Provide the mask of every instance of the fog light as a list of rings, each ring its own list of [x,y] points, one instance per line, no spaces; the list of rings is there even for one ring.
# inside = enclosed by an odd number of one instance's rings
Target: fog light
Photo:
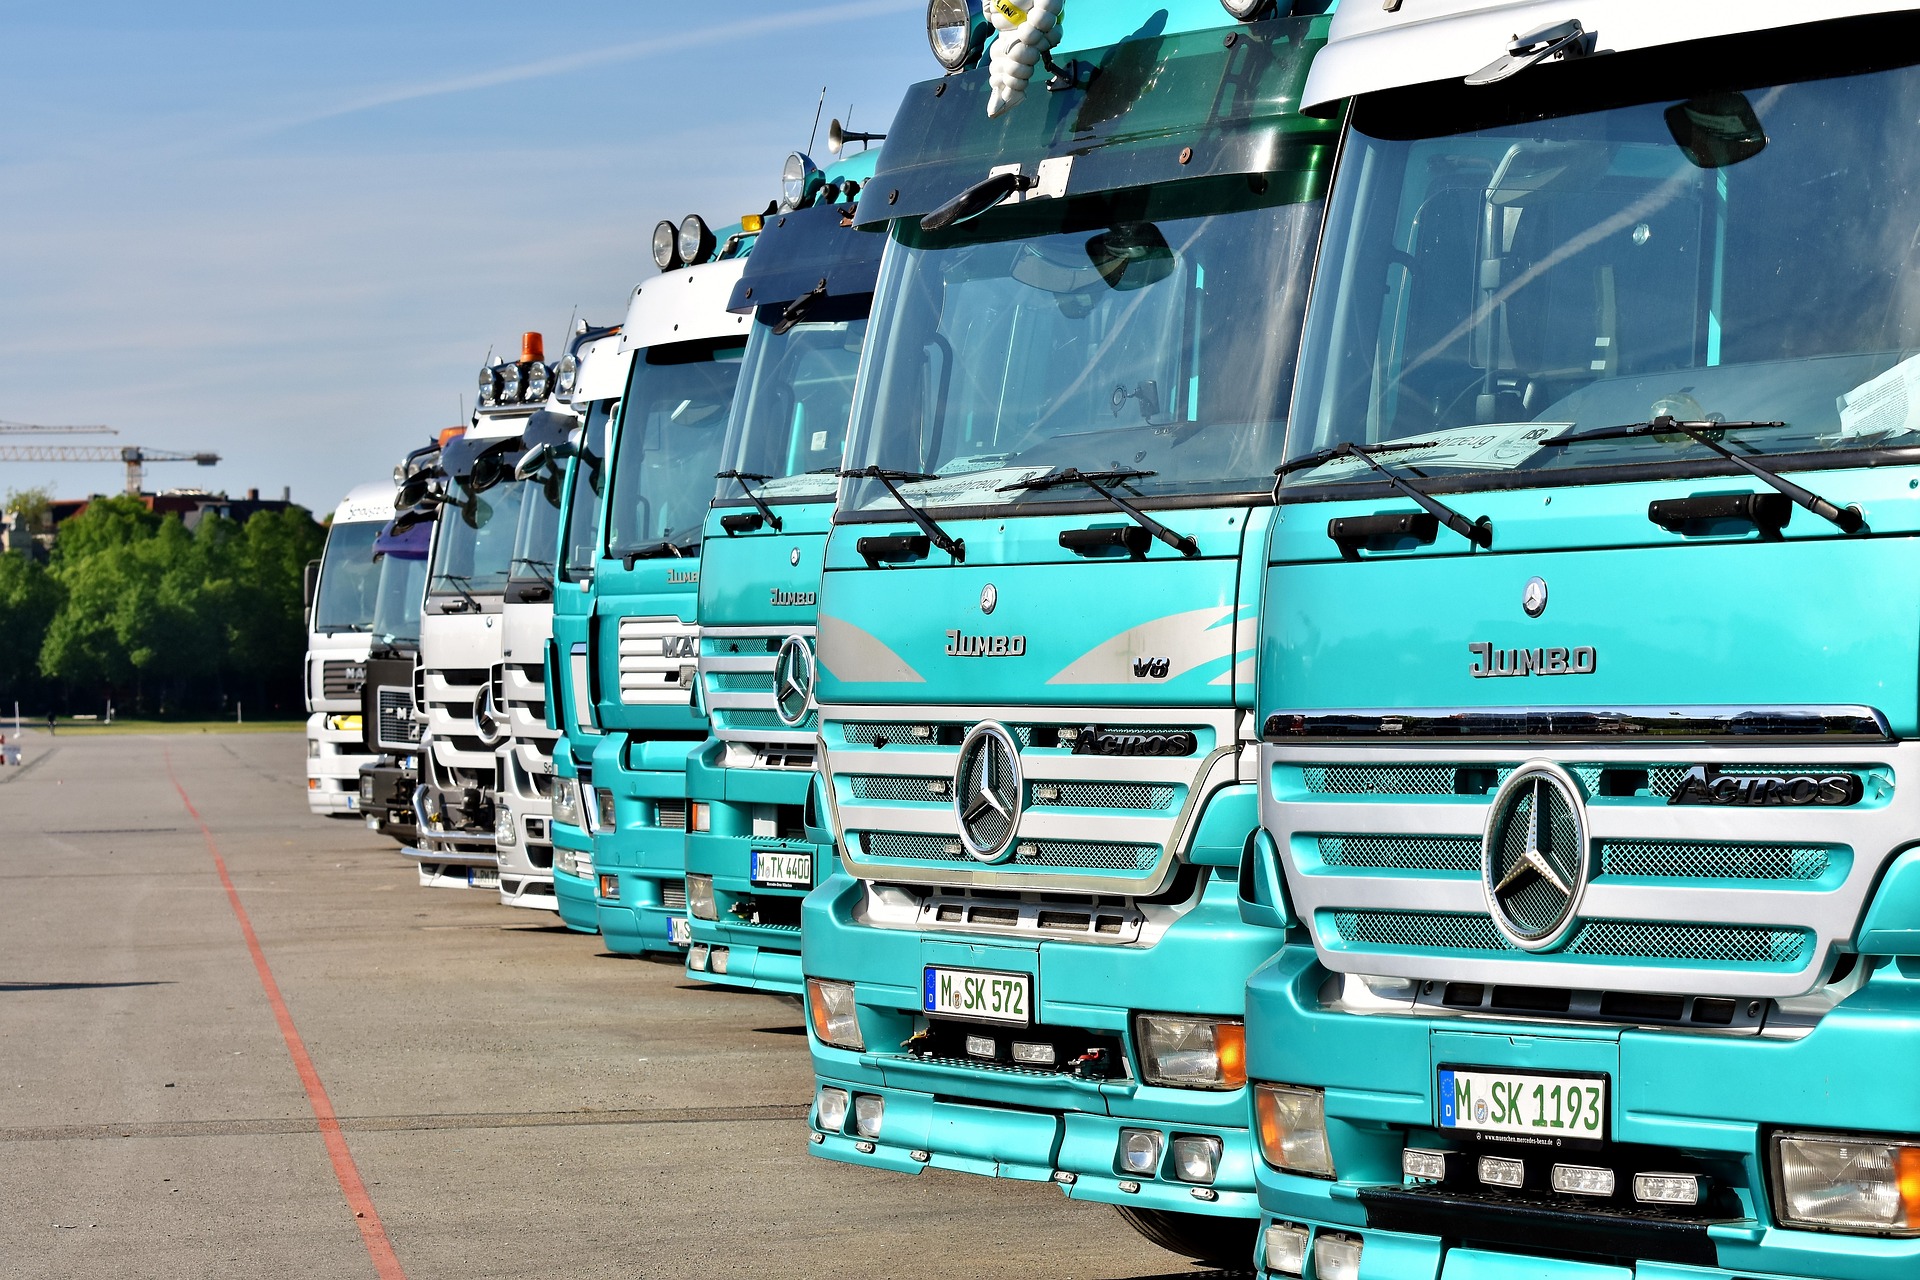
[[[1693,1175],[1646,1173],[1634,1176],[1634,1198],[1640,1203],[1657,1205],[1694,1206],[1700,1202],[1700,1180]]]
[[[1119,1146],[1122,1166],[1127,1172],[1147,1176],[1154,1176],[1159,1168],[1163,1141],[1162,1135],[1158,1130],[1121,1129]]]
[[[818,1090],[816,1101],[816,1120],[820,1128],[835,1132],[843,1132],[850,1105],[850,1096],[846,1090],[830,1087],[823,1087]]]
[[[1057,1063],[1057,1053],[1054,1045],[1048,1043],[1016,1042],[1011,1045],[1011,1055],[1014,1062],[1022,1065],[1051,1066]]]
[[[1314,1242],[1313,1254],[1316,1280],[1359,1280],[1363,1247],[1361,1241],[1347,1237],[1321,1234]]]
[[[1404,1176],[1413,1180],[1440,1182],[1446,1179],[1447,1156],[1445,1152],[1410,1148],[1403,1150],[1402,1165]]]
[[[884,1099],[875,1095],[855,1094],[853,1101],[856,1130],[861,1136],[872,1139],[880,1136],[884,1113]]]
[[[854,989],[850,983],[812,979],[807,979],[808,1005],[811,1025],[815,1036],[824,1043],[834,1047],[856,1051],[864,1051],[864,1040],[859,1026]]]
[[[1305,1229],[1288,1224],[1277,1223],[1267,1228],[1264,1236],[1265,1246],[1265,1265],[1268,1270],[1287,1275],[1300,1276],[1304,1274],[1309,1243],[1309,1232]]]
[[[705,972],[709,967],[709,944],[696,942],[690,945],[688,956],[688,966],[691,970]]]
[[[1605,1168],[1555,1164],[1552,1169],[1551,1178],[1553,1190],[1562,1194],[1601,1197],[1612,1197],[1616,1188],[1616,1175],[1613,1170]]]
[[[600,897],[616,901],[619,897],[619,883],[617,874],[604,873],[598,876],[598,891]]]
[[[517,844],[517,831],[513,814],[510,808],[503,803],[498,806],[495,837],[497,846],[512,847]]]
[[[1222,1150],[1222,1142],[1218,1137],[1186,1135],[1174,1138],[1171,1148],[1175,1175],[1181,1182],[1211,1184],[1215,1179]]]
[[[1892,1236],[1920,1235],[1920,1144],[1855,1138],[1839,1135],[1793,1133],[1776,1135],[1773,1146],[1776,1209],[1783,1222],[1837,1231]]]
[[[711,832],[711,804],[707,802],[691,802],[689,809],[689,830],[698,833]]]
[[[1335,1174],[1324,1118],[1324,1093],[1319,1089],[1260,1083],[1255,1094],[1258,1140],[1263,1158],[1273,1167],[1291,1172],[1329,1178]]]
[[[689,913],[694,920],[717,921],[717,909],[714,892],[713,879],[710,875],[691,875],[686,876],[686,894]]]
[[[617,830],[615,806],[615,798],[611,791],[600,790],[596,792],[598,831],[612,832]]]
[[[730,960],[730,949],[723,946],[712,946],[710,950],[710,964],[712,971],[723,975],[728,972]]]
[[[1245,1030],[1241,1022],[1144,1014],[1135,1019],[1144,1078],[1147,1083],[1175,1087],[1220,1090],[1233,1089],[1245,1084]]]
[[[1478,1178],[1485,1185],[1514,1189],[1520,1188],[1524,1185],[1525,1167],[1522,1160],[1488,1156],[1481,1156],[1478,1163]]]
[[[969,1035],[965,1036],[965,1051],[971,1057],[991,1059],[997,1056],[997,1049],[995,1039],[986,1036]]]

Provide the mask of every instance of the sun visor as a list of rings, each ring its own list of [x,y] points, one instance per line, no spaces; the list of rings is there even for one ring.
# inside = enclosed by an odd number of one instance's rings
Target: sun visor
[[[464,481],[473,475],[476,465],[482,458],[494,455],[510,455],[515,460],[523,450],[521,437],[476,437],[470,434],[448,442],[442,449],[440,463],[442,471],[447,475]]]
[[[744,341],[748,333],[749,318],[728,312],[726,305],[751,255],[664,272],[635,286],[617,344],[618,351],[629,356],[634,351],[677,342],[717,339],[732,336]]]
[[[1334,16],[1327,46],[1316,58],[1304,92],[1302,109],[1331,114],[1343,99],[1370,92],[1444,80],[1462,80],[1502,62],[1517,39],[1578,20],[1593,54],[1615,53],[1845,17],[1902,11],[1914,6],[1894,0],[1793,0],[1528,0],[1493,4],[1482,0],[1423,0],[1389,7],[1364,3],[1343,4]]]
[[[388,556],[403,560],[425,560],[429,553],[433,528],[433,518],[430,514],[423,517],[416,514],[415,521],[408,521],[398,517],[388,522],[376,536],[372,552],[375,557]]]
[[[728,305],[730,312],[749,312],[760,306],[786,303],[819,289],[828,298],[873,293],[885,238],[855,230],[850,215],[856,206],[829,202],[767,219],[741,277],[733,289]]]
[[[1333,137],[1328,124],[1296,114],[1312,58],[1324,42],[1330,20],[1324,16],[1276,18],[1232,28],[1163,35],[1164,11],[1128,40],[1104,49],[1088,86],[1056,92],[1035,91],[999,118],[988,118],[989,85],[985,66],[910,88],[889,130],[877,171],[862,192],[855,225],[868,226],[932,211],[1012,162],[1042,184],[1025,198],[1077,195],[1213,176],[1316,171],[1326,166]]]
[[[570,412],[557,412],[543,408],[535,412],[527,421],[522,437],[527,448],[543,444],[554,447],[567,443],[580,423],[579,417]]]
[[[584,405],[595,401],[618,398],[624,394],[632,357],[620,347],[619,334],[615,333],[584,343],[578,354],[579,372],[573,400],[576,405]]]

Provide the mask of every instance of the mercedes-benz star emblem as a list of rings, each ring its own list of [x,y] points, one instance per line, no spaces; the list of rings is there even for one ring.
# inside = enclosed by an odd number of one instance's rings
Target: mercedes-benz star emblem
[[[980,597],[980,609],[983,614],[991,614],[997,606],[997,588],[990,582],[983,587]]]
[[[1523,609],[1530,618],[1538,618],[1543,614],[1548,602],[1548,583],[1542,578],[1537,576],[1530,579],[1525,586],[1523,593]]]
[[[803,635],[789,635],[780,645],[774,665],[774,688],[776,712],[783,724],[793,727],[802,723],[809,712],[815,675],[811,649]]]
[[[954,786],[955,808],[961,841],[969,856],[982,863],[1002,862],[1011,854],[1023,800],[1023,784],[1017,743],[1010,731],[997,722],[985,721],[974,726],[960,746]]]
[[[494,697],[491,681],[476,701],[473,715],[476,732],[483,746],[490,749],[498,746],[507,737],[507,727],[500,716]]]
[[[790,550],[790,564],[794,566],[798,566],[801,559],[801,551],[796,547]]]
[[[1534,762],[1517,769],[1498,790],[1490,807],[1482,854],[1483,885],[1492,921],[1504,938],[1523,951],[1546,951],[1563,943],[1576,922],[1578,907],[1591,875],[1584,804],[1578,787],[1563,769],[1549,762]]]

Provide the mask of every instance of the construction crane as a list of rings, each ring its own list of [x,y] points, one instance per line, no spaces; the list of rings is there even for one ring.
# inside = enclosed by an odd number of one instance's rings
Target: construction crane
[[[117,429],[103,425],[62,426],[20,423],[0,420],[0,433],[44,435],[118,435]]]
[[[0,444],[0,462],[57,462],[82,463],[121,462],[126,468],[126,494],[140,496],[144,480],[144,466],[151,462],[193,462],[200,466],[213,466],[220,461],[219,455],[209,452],[174,451],[149,449],[139,446],[91,446],[20,444]]]

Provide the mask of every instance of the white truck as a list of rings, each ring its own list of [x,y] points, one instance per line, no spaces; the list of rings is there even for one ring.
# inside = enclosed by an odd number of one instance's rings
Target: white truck
[[[390,481],[357,485],[335,508],[321,560],[308,564],[306,577],[307,643],[305,673],[307,761],[306,784],[310,811],[328,816],[358,817],[360,767],[369,761],[362,739],[361,696],[371,644],[379,582],[379,568],[373,557],[373,541],[394,510],[395,487]]]

